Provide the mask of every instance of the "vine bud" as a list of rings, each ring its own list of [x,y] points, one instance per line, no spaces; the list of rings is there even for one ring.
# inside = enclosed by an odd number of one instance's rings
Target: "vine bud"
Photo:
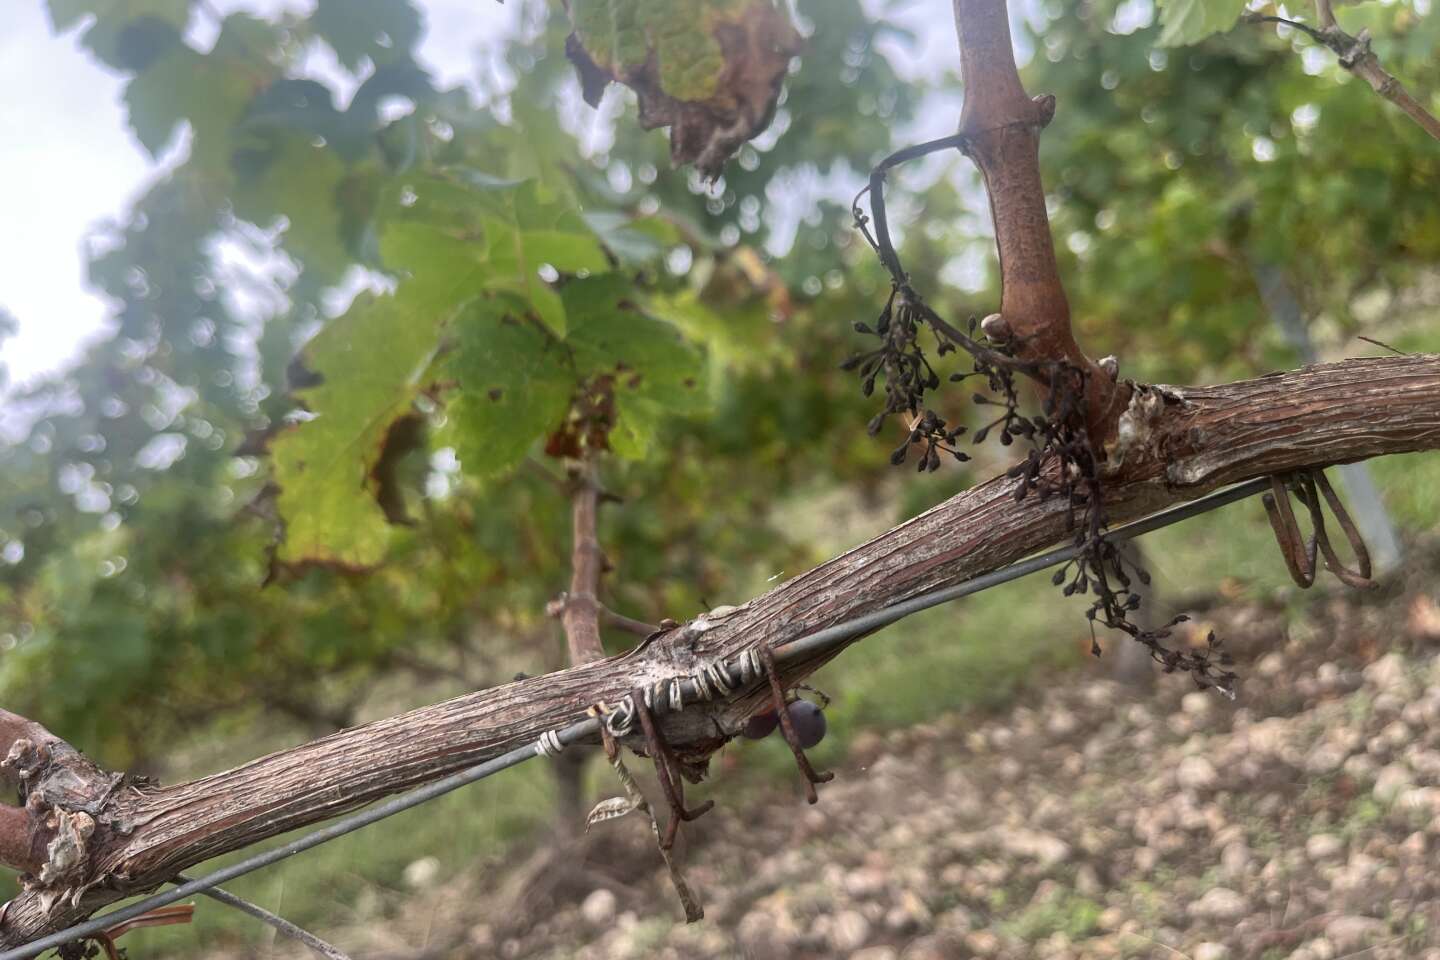
[[[1012,337],[1012,332],[1008,324],[998,312],[987,316],[982,320],[980,325],[987,338],[994,342],[1001,343],[1009,341]]]

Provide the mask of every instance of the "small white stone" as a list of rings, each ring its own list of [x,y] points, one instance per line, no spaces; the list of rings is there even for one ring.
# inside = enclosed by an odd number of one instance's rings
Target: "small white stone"
[[[595,890],[585,898],[581,905],[580,912],[585,921],[594,926],[598,927],[607,925],[615,916],[618,904],[616,895],[608,889],[602,888]]]
[[[1001,829],[998,838],[999,844],[1005,851],[1018,856],[1028,857],[1037,860],[1044,867],[1049,867],[1068,859],[1070,852],[1069,846],[1057,837],[1043,832],[1020,829]]]
[[[1315,774],[1325,774],[1333,772],[1340,768],[1346,759],[1346,752],[1340,745],[1327,741],[1322,741],[1313,748],[1305,758],[1305,767],[1308,772]]]
[[[1373,789],[1373,796],[1382,803],[1388,803],[1392,801],[1403,791],[1413,785],[1413,779],[1409,769],[1402,764],[1394,763],[1385,766],[1378,772]]]
[[[1062,708],[1055,708],[1048,716],[1046,722],[1046,730],[1052,737],[1064,737],[1074,732],[1078,725],[1077,721],[1073,713]]]
[[[1384,921],[1362,916],[1341,916],[1329,922],[1325,928],[1325,936],[1335,947],[1343,951],[1353,951],[1366,946],[1388,933],[1388,928]]]
[[[847,910],[836,915],[833,919],[829,936],[830,942],[835,949],[845,951],[853,951],[863,946],[870,936],[871,929],[869,921],[857,910]]]
[[[1183,696],[1181,702],[1181,708],[1184,713],[1198,716],[1209,714],[1214,704],[1213,695],[1205,691],[1193,691]]]
[[[1440,792],[1434,788],[1424,787],[1413,787],[1400,790],[1395,796],[1393,800],[1395,806],[1400,809],[1420,813],[1426,813],[1434,811],[1440,811]]]
[[[420,859],[413,861],[404,868],[402,875],[405,884],[414,889],[421,889],[429,886],[438,876],[441,864],[437,857],[425,857]]]
[[[1383,692],[1400,693],[1410,684],[1404,659],[1399,653],[1389,653],[1365,667],[1363,673],[1365,682]]]
[[[1344,841],[1334,834],[1322,833],[1310,837],[1306,843],[1306,854],[1313,861],[1319,861],[1329,859],[1339,855],[1344,850]]]
[[[1281,654],[1272,652],[1262,657],[1256,666],[1256,673],[1263,677],[1277,677],[1285,668],[1285,660]]]
[[[1247,845],[1242,841],[1237,840],[1226,845],[1222,851],[1220,859],[1222,871],[1227,878],[1232,880],[1241,878],[1252,861],[1251,854]]]
[[[885,946],[875,946],[862,949],[851,954],[848,960],[896,960],[897,954],[893,947]]]
[[[1248,911],[1248,905],[1244,897],[1234,891],[1221,887],[1209,889],[1198,901],[1191,902],[1188,909],[1193,916],[1206,919],[1223,920],[1233,920],[1242,916]]]
[[[1193,790],[1201,790],[1210,788],[1218,781],[1218,776],[1213,765],[1209,760],[1201,756],[1188,756],[1181,761],[1176,771],[1177,781],[1182,788]]]
[[[1355,754],[1346,759],[1343,765],[1344,773],[1357,780],[1370,780],[1375,776],[1377,767],[1374,761],[1366,754]]]
[[[1192,956],[1194,960],[1229,960],[1232,954],[1226,945],[1215,942],[1203,942],[1195,947]]]

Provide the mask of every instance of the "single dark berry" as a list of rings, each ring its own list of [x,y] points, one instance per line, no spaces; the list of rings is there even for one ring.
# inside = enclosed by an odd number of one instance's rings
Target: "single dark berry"
[[[791,702],[786,708],[793,728],[800,746],[805,749],[812,748],[821,742],[826,734],[827,726],[822,709],[817,705],[807,700],[802,699]]]
[[[772,709],[751,716],[740,733],[745,739],[758,740],[763,739],[775,730],[779,722],[778,713]]]

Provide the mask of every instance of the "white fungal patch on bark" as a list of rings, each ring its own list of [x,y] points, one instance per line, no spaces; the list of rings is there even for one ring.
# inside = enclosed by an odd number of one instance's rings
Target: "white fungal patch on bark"
[[[1122,468],[1130,455],[1149,448],[1158,428],[1163,424],[1166,403],[1182,400],[1178,396],[1160,387],[1149,385],[1135,384],[1127,409],[1119,416],[1115,438],[1106,451],[1107,456],[1106,471],[1112,474]]]

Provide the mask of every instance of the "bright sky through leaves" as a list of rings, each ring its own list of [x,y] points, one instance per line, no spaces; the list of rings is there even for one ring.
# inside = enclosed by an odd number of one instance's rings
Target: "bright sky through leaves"
[[[21,384],[60,368],[105,327],[109,310],[103,300],[85,289],[85,238],[102,220],[122,218],[133,198],[155,174],[156,167],[126,125],[120,77],[103,69],[77,45],[74,33],[53,37],[42,0],[17,0],[7,9],[4,32],[0,32],[0,91],[26,90],[26,95],[0,97],[0,117],[5,129],[28,131],[0,148],[0,176],[25,187],[0,199],[0,264],[0,308],[8,309],[18,321],[19,334],[0,343],[0,363],[9,371],[11,384]],[[418,0],[427,20],[419,46],[419,58],[443,82],[459,82],[495,68],[494,60],[480,54],[495,50],[510,34],[521,5],[463,0]],[[890,58],[905,77],[936,76],[948,67],[954,41],[949,25],[949,0],[925,0],[907,5],[898,20],[916,27],[916,45]],[[810,183],[797,192],[793,210],[776,210],[783,219],[796,220],[812,194],[840,196],[850,185]],[[211,6],[225,14],[238,9],[269,13],[281,8],[310,6],[281,0],[219,0]],[[952,124],[944,110],[925,115],[937,124],[917,131],[917,138],[945,135]],[[312,63],[315,74],[333,82],[337,73],[334,63]],[[207,45],[213,41],[213,23],[199,16],[197,30]],[[881,45],[890,54],[902,51],[898,40]],[[923,29],[926,24],[945,23],[945,30]]]

